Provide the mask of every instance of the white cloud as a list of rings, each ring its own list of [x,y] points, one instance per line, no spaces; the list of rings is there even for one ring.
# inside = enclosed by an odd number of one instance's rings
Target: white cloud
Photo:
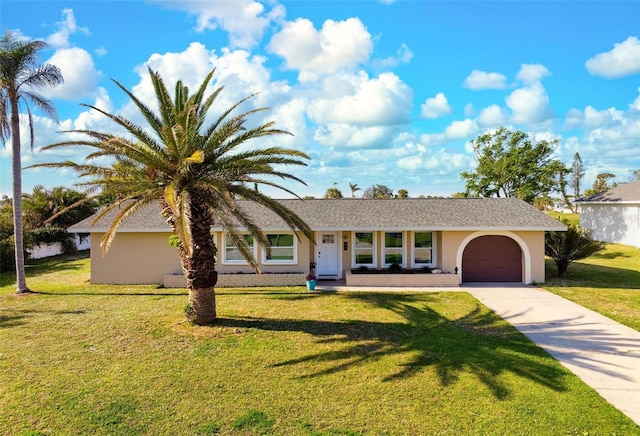
[[[384,73],[375,78],[371,79],[362,71],[358,75],[327,78],[323,83],[323,89],[319,97],[309,104],[308,113],[311,119],[318,124],[331,124],[342,123],[360,126],[405,124],[410,121],[410,114],[413,95],[411,89],[393,73]]]
[[[383,69],[395,67],[402,64],[408,64],[411,60],[413,58],[413,54],[406,44],[404,42],[393,56],[388,57],[380,60],[376,60],[375,63],[376,66]]]
[[[478,70],[473,70],[469,76],[465,80],[463,84],[466,88],[474,90],[491,89],[505,89],[507,85],[505,76],[499,73],[491,72],[491,73]]]
[[[628,106],[632,109],[640,112],[640,95]],[[640,94],[640,88],[639,86],[638,91],[639,93]]]
[[[325,146],[339,148],[363,148],[367,149],[387,147],[392,140],[394,129],[382,126],[367,126],[363,127],[340,123],[331,123],[317,128],[313,138],[318,143]]]
[[[427,146],[442,145],[454,141],[468,138],[476,134],[480,130],[477,124],[474,120],[468,119],[463,120],[456,120],[446,127],[443,133],[427,134],[421,135],[420,139],[421,143]]]
[[[427,99],[424,104],[421,105],[421,116],[425,118],[432,119],[442,116],[451,114],[453,111],[453,107],[449,104],[445,94],[441,92],[437,93],[435,97]]]
[[[264,4],[251,0],[215,1],[187,0],[157,0],[161,5],[187,11],[197,16],[196,32],[221,28],[228,33],[231,48],[252,48],[261,40],[266,29],[272,21],[281,19],[285,13],[284,7],[276,4],[270,11],[265,11]]]
[[[78,31],[88,35],[91,32],[85,27],[79,27],[76,22],[73,10],[69,8],[66,8],[62,10],[63,20],[56,23],[57,31],[49,36],[45,41],[55,48],[65,48],[69,46],[69,39],[70,35]]]
[[[476,120],[479,125],[485,128],[490,127],[498,127],[505,124],[507,120],[507,116],[503,108],[494,104],[484,109],[483,108]]]
[[[541,84],[537,83],[527,87],[520,88],[515,90],[505,98],[506,104],[512,112],[512,118],[514,123],[519,124],[534,124],[543,122],[549,119],[550,115],[549,103],[549,99],[544,88]]]
[[[630,36],[624,42],[614,44],[614,48],[607,52],[600,53],[591,58],[586,61],[585,66],[591,75],[604,77],[610,79],[628,76],[640,73],[640,40],[634,36]]]
[[[86,50],[75,47],[73,48],[66,48],[58,50],[54,54],[46,63],[55,65],[59,68],[64,79],[64,83],[54,88],[43,90],[41,93],[49,98],[58,98],[68,100],[76,100],[82,97],[94,94],[98,83],[102,76],[101,72],[97,70],[90,54]]]
[[[520,69],[516,77],[526,85],[530,85],[535,84],[539,82],[545,77],[549,76],[550,74],[549,70],[544,66],[540,64],[522,64]]]
[[[320,32],[316,30],[310,20],[301,18],[292,22],[288,22],[281,31],[273,36],[268,46],[270,51],[284,58],[285,62],[284,68],[299,71],[299,81],[306,81],[313,80],[323,75],[332,74],[342,71],[351,71],[359,64],[368,60],[373,48],[371,36],[361,21],[355,17],[342,21],[325,20]]]

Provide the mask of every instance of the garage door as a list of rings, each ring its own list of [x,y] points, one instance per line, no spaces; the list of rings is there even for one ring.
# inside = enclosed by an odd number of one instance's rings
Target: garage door
[[[463,254],[463,282],[522,282],[522,254],[519,245],[511,238],[504,236],[490,235],[492,236],[481,236],[471,241],[466,247]]]

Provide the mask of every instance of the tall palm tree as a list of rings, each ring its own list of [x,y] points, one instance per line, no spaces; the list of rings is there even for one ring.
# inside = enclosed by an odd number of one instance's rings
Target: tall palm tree
[[[205,124],[208,112],[223,88],[218,87],[206,97],[205,92],[216,70],[211,71],[194,94],[180,81],[176,82],[173,100],[159,74],[148,69],[158,105],[156,113],[118,82],[114,81],[132,100],[149,125],[146,129],[121,116],[108,113],[94,106],[87,106],[103,114],[128,131],[132,138],[119,137],[112,134],[86,130],[73,131],[83,134],[86,139],[64,141],[44,148],[83,145],[95,150],[86,157],[88,163],[64,162],[45,164],[39,166],[68,167],[91,180],[81,184],[99,195],[113,196],[116,200],[98,215],[97,220],[111,210],[119,210],[100,243],[105,253],[122,222],[145,206],[158,201],[160,210],[179,240],[178,251],[189,292],[187,319],[197,324],[208,324],[216,320],[215,287],[217,279],[215,268],[216,249],[210,232],[214,223],[222,226],[255,271],[259,272],[257,263],[245,239],[238,231],[243,226],[262,246],[269,247],[269,242],[263,232],[236,203],[236,198],[254,201],[277,213],[292,230],[299,230],[312,241],[312,231],[302,219],[276,201],[251,187],[259,184],[272,186],[295,196],[289,189],[268,179],[273,176],[305,183],[298,178],[274,167],[282,165],[306,165],[307,155],[299,151],[279,147],[257,148],[239,147],[250,140],[272,135],[290,134],[286,131],[273,128],[274,123],[270,122],[251,128],[245,127],[248,116],[266,109],[255,109],[231,117],[232,112],[252,96],[243,99],[225,110],[209,124]],[[95,158],[113,157],[113,163],[108,165],[92,164]]]
[[[31,90],[54,87],[63,82],[63,78],[58,67],[49,64],[39,65],[38,60],[39,52],[49,46],[44,41],[34,41],[28,42],[19,38],[8,29],[0,40],[0,137],[4,146],[6,140],[10,135],[12,146],[13,206],[14,236],[16,269],[16,293],[22,293],[30,291],[26,284],[24,261],[24,249],[22,219],[22,191],[20,121],[19,107],[21,102],[26,107],[29,121],[31,148],[33,148],[34,134],[32,114],[28,104],[32,104],[49,116],[57,121],[57,117],[55,109],[51,102]]]

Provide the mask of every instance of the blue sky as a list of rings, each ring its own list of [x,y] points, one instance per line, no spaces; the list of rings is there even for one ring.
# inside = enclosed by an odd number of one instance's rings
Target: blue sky
[[[450,195],[465,189],[459,174],[476,166],[469,142],[479,135],[502,126],[523,130],[536,139],[560,139],[555,155],[569,166],[578,151],[587,171],[582,185],[589,188],[600,171],[614,173],[618,182],[626,182],[634,169],[640,169],[640,2],[636,1],[285,1],[163,1],[1,1],[0,22],[2,32],[10,28],[27,38],[45,40],[51,45],[41,60],[59,66],[66,83],[44,94],[54,102],[59,112],[60,125],[35,114],[36,141],[33,153],[29,151],[28,135],[23,134],[23,165],[67,159],[82,161],[86,151],[79,149],[43,153],[38,148],[62,140],[61,130],[79,129],[112,130],[112,123],[79,103],[86,103],[125,115],[142,124],[123,92],[110,81],[114,78],[143,99],[153,102],[146,67],[159,71],[171,88],[178,78],[195,88],[214,66],[217,83],[225,85],[221,109],[253,92],[261,92],[250,104],[271,109],[264,115],[295,136],[270,138],[273,143],[302,150],[312,157],[308,167],[291,169],[309,185],[286,185],[299,194],[320,197],[335,183],[345,196],[350,196],[349,182],[363,188],[382,183],[395,191],[406,189],[410,195]],[[30,169],[23,171],[23,191],[30,191],[34,185],[71,186],[78,181],[74,175],[55,169]],[[0,194],[11,193],[10,149],[0,150]]]

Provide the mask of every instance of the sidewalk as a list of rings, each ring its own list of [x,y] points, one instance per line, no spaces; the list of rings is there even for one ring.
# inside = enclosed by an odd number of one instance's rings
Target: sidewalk
[[[468,292],[497,314],[506,320],[584,381],[615,407],[631,418],[636,424],[640,425],[640,332],[615,322],[608,318],[544,290],[534,287],[484,287],[466,286],[459,289]]]

